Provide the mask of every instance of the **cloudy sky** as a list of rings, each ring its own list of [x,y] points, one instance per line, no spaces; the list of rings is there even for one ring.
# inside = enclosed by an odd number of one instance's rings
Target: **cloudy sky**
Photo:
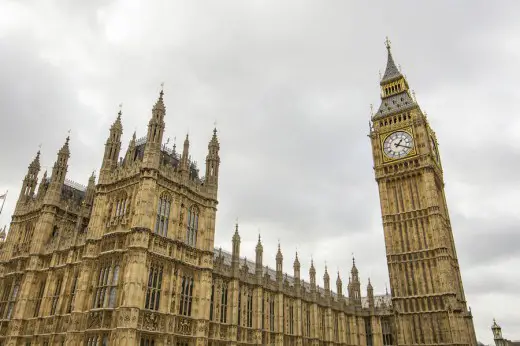
[[[467,298],[473,312],[479,341],[492,343],[490,327],[494,316],[502,326],[506,337],[520,340],[520,312],[512,306],[520,306],[520,234],[519,230],[520,178],[516,171],[520,161],[520,123],[517,113],[520,49],[519,2],[502,0],[499,5],[483,1],[433,1],[428,4],[409,1],[352,2],[258,1],[1,1],[0,8],[0,141],[1,148],[0,193],[9,189],[8,199],[0,219],[0,224],[8,224],[27,166],[42,143],[42,166],[50,168],[62,143],[71,128],[71,155],[68,178],[85,184],[92,170],[99,169],[109,126],[115,118],[119,103],[123,103],[124,149],[134,130],[143,137],[161,82],[165,82],[166,137],[181,139],[190,132],[192,156],[203,163],[214,122],[218,124],[221,147],[221,182],[216,244],[229,250],[234,221],[239,217],[243,254],[253,259],[256,236],[261,232],[268,264],[273,266],[278,239],[284,254],[284,269],[291,272],[296,248],[306,274],[313,256],[321,279],[326,262],[334,280],[337,269],[346,280],[354,252],[364,284],[370,277],[377,293],[384,293],[387,274],[377,188],[373,174],[368,131],[370,104],[379,105],[379,71],[384,71],[386,59],[385,36],[390,36],[395,60],[401,66],[438,136],[445,174],[446,190]]]

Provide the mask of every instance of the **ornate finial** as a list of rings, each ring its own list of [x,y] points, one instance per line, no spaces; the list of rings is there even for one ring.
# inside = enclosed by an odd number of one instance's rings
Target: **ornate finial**
[[[41,150],[42,146],[41,142],[38,146],[38,150],[39,148],[38,152],[39,151]]]
[[[260,231],[259,229],[258,240],[259,244],[261,242],[261,238]]]
[[[385,294],[388,295],[388,292],[387,283],[385,283]]]
[[[160,93],[160,97],[161,99],[164,93],[164,83],[163,81],[160,85],[161,87]]]
[[[168,136],[166,143],[164,144],[167,145],[169,143],[170,139]]]
[[[388,37],[387,35],[385,42],[385,45],[388,50],[392,49],[391,48],[391,42]]]
[[[120,103],[119,106],[119,110],[118,115],[121,116],[122,114],[122,109],[123,103]]]

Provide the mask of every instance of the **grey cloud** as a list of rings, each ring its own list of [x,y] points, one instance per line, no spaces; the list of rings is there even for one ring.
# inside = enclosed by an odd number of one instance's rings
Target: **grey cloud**
[[[166,81],[167,137],[177,137],[178,146],[189,130],[193,157],[197,158],[202,169],[213,122],[218,121],[222,158],[220,196],[216,243],[229,248],[235,216],[240,218],[244,254],[253,259],[257,232],[260,227],[267,261],[272,266],[279,237],[285,255],[284,266],[289,273],[297,246],[304,273],[313,255],[321,277],[326,260],[331,273],[338,267],[345,282],[351,266],[351,252],[355,253],[364,282],[370,276],[377,292],[384,292],[384,283],[388,282],[377,188],[373,174],[368,130],[369,104],[378,105],[378,69],[383,70],[386,59],[383,39],[389,34],[397,63],[401,64],[439,136],[450,208],[464,278],[488,263],[498,266],[520,255],[509,247],[515,239],[516,215],[506,213],[499,218],[464,218],[463,208],[480,208],[479,200],[490,198],[498,200],[505,188],[518,189],[517,166],[518,146],[496,141],[514,119],[518,75],[515,56],[518,3],[511,1],[495,6],[483,1],[454,3],[442,0],[433,3],[378,2],[370,6],[349,2],[289,2],[280,3],[223,1],[201,8],[191,3],[158,2],[153,5],[113,1],[40,8],[39,2],[23,3],[28,13],[46,13],[46,17],[20,24],[15,31],[0,32],[0,106],[1,130],[0,145],[4,148],[0,184],[12,192],[0,221],[6,223],[21,181],[39,143],[43,143],[43,163],[51,167],[68,129],[72,127],[69,178],[85,183],[92,169],[99,167],[104,143],[119,102],[123,102],[124,145],[136,128],[139,137],[145,134],[150,112],[162,81]],[[485,300],[483,283],[469,279],[464,283],[475,312],[492,310],[493,299]],[[479,340],[490,342],[489,315],[475,318]],[[468,201],[455,186],[464,183],[475,189],[475,198]],[[497,294],[511,295],[510,290],[500,285],[488,288]],[[495,306],[495,317],[510,316],[506,310]],[[495,126],[485,125],[491,112]],[[500,154],[492,154],[497,144],[501,144]],[[462,200],[449,199],[453,194]]]

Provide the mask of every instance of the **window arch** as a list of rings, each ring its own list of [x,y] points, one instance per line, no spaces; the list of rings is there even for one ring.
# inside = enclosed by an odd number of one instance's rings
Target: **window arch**
[[[186,240],[188,245],[195,247],[197,242],[198,225],[199,217],[199,212],[198,208],[194,205],[193,204],[188,211],[187,222],[187,235]]]
[[[158,202],[156,222],[155,229],[155,233],[156,233],[162,236],[167,236],[167,234],[171,204],[171,197],[167,194],[162,194]]]

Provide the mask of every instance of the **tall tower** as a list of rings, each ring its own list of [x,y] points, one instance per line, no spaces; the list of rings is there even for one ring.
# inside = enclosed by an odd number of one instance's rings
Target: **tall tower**
[[[378,184],[393,305],[397,316],[396,326],[399,345],[440,344],[476,345],[476,339],[471,314],[467,309],[451,225],[444,192],[443,172],[435,134],[410,91],[407,80],[394,63],[388,39],[386,45],[388,54],[386,70],[380,82],[381,90],[381,105],[372,118],[370,134],[373,154],[375,177]]]

